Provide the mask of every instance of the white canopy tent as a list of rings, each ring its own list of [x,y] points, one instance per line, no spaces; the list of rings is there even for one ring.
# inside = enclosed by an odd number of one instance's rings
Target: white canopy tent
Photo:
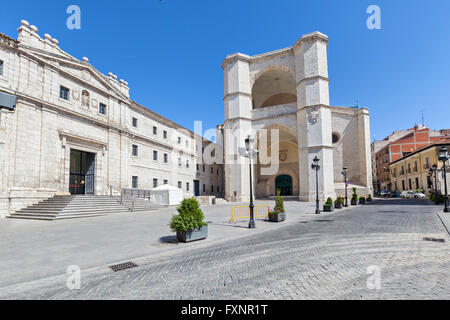
[[[150,196],[151,202],[163,205],[168,205],[170,206],[175,205],[179,205],[183,199],[183,190],[171,185],[166,184],[153,189],[150,192]]]

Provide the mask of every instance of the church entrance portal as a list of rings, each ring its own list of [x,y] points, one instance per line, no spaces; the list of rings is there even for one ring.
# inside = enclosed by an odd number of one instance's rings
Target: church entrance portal
[[[94,185],[95,163],[95,154],[76,150],[70,150],[70,173],[69,192],[72,194],[94,194]]]
[[[281,195],[284,196],[292,196],[293,194],[293,188],[292,177],[288,175],[281,175],[276,178],[275,183],[275,190],[281,190]]]

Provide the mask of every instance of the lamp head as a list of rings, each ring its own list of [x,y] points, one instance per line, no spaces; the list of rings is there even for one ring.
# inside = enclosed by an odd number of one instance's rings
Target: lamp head
[[[319,162],[320,160],[316,155],[315,158],[313,160],[314,164],[316,164],[316,166]]]
[[[439,152],[439,159],[440,161],[444,161],[448,160],[449,156],[448,153],[448,149],[446,147],[442,147]]]
[[[435,171],[436,171],[438,167],[437,164],[433,164],[432,166],[432,170]]]
[[[248,136],[248,137],[245,141],[246,150],[248,151],[253,150],[254,142],[254,138],[253,140],[252,136]]]

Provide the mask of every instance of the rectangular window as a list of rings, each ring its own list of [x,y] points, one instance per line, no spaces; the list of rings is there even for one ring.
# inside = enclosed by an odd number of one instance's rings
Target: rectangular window
[[[187,140],[185,141],[186,147],[189,147],[189,141]]]
[[[181,144],[181,137],[178,137],[178,144]]]
[[[164,155],[164,162],[167,163],[168,163],[168,155],[166,152]]]
[[[220,187],[218,185],[217,187],[217,193],[221,192],[220,191]]]
[[[132,125],[133,127],[137,127],[138,125],[138,119],[134,117],[132,119]]]
[[[189,168],[189,160],[186,160],[186,168]]]
[[[157,135],[157,127],[155,126],[153,126],[153,134],[156,135]]]
[[[99,113],[105,115],[106,115],[106,105],[102,103],[100,103],[99,106]]]
[[[199,168],[199,164],[197,164],[196,167],[197,171],[201,170]]]
[[[132,179],[132,188],[134,189],[138,188],[138,178],[137,176],[133,176]]]
[[[215,186],[211,185],[211,193],[214,193],[214,187]]]
[[[0,61],[0,76],[3,76],[3,67],[4,63],[1,59]]]
[[[182,189],[182,182],[180,181],[178,181],[178,188],[181,189]]]
[[[182,159],[180,158],[178,158],[178,166],[181,167],[182,167]]]
[[[190,185],[188,181],[186,184],[186,190],[189,191],[190,191]]]
[[[205,172],[205,165],[203,165],[203,172]]]
[[[167,139],[167,130],[166,132],[164,129],[163,134],[164,139]]]
[[[167,185],[168,184],[168,180],[166,178],[164,181],[164,185]]]
[[[154,178],[156,179],[153,179],[153,188],[159,187],[158,186],[158,179]]]
[[[65,100],[69,100],[69,92],[70,90],[68,88],[61,86],[60,87],[60,98]]]
[[[153,160],[157,161],[158,159],[158,152],[154,150],[153,153]]]
[[[138,155],[138,146],[136,145],[132,145],[132,155],[137,157]]]
[[[207,185],[203,184],[203,192],[206,192],[206,186]]]
[[[217,175],[219,175],[219,169],[217,169]]]
[[[215,168],[211,167],[211,174],[213,174],[214,169]]]

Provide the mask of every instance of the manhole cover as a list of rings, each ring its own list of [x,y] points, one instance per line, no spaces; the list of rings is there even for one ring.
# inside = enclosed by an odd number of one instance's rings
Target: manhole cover
[[[133,262],[127,262],[123,263],[114,265],[111,265],[110,268],[115,272],[131,268],[137,267],[138,265]]]
[[[426,241],[439,242],[444,243],[445,241],[445,239],[437,238],[428,237],[424,237],[423,240]]]

